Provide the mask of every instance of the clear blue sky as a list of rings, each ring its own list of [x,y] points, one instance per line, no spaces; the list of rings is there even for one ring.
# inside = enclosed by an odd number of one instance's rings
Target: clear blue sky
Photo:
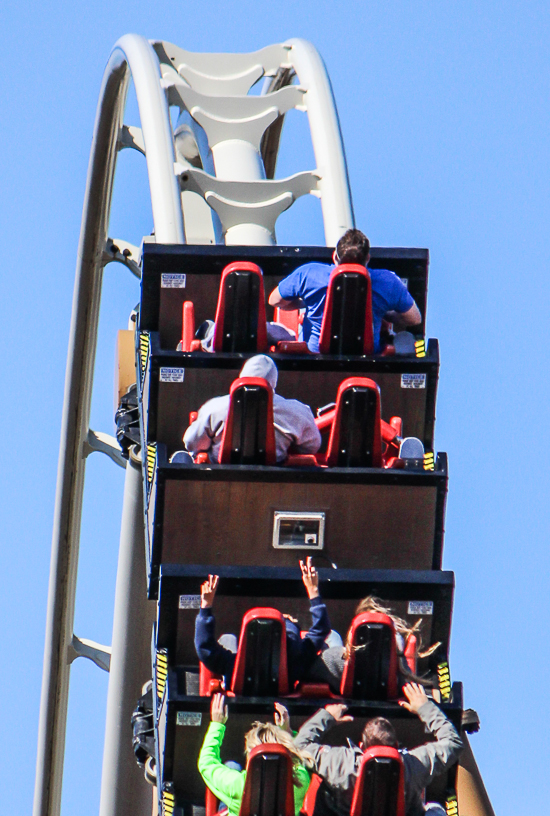
[[[65,365],[76,253],[91,136],[103,70],[116,38],[130,31],[168,40],[195,51],[249,51],[295,36],[311,40],[323,54],[333,83],[347,152],[357,223],[377,246],[429,246],[431,258],[428,334],[440,339],[442,361],[436,433],[437,448],[449,453],[450,481],[444,566],[456,571],[457,584],[451,662],[453,678],[464,681],[466,703],[479,711],[483,727],[471,742],[498,816],[545,812],[548,751],[546,690],[549,662],[544,626],[549,616],[547,532],[550,512],[545,446],[548,426],[548,347],[542,325],[548,293],[550,7],[544,2],[388,0],[383,3],[310,0],[280,6],[253,2],[181,4],[98,2],[72,3],[9,2],[3,5],[1,109],[1,323],[6,341],[1,370],[4,466],[1,475],[4,590],[0,597],[5,767],[1,812],[31,812],[52,521]],[[110,643],[123,474],[104,456],[89,459],[75,629],[79,636]],[[73,664],[63,814],[97,814],[107,676],[86,660]],[[112,433],[114,337],[138,298],[138,285],[121,266],[106,269],[92,427]],[[137,243],[152,228],[143,157],[124,151],[115,193],[111,235]],[[298,203],[293,216],[281,221],[280,242],[323,243],[320,221],[309,219],[314,203]],[[285,154],[281,171],[308,168],[308,150],[296,144]],[[300,132],[299,113],[284,136]],[[127,123],[139,124],[130,110]]]

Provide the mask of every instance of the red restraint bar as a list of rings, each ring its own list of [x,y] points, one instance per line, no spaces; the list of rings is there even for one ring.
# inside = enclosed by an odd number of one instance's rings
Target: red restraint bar
[[[388,423],[382,419],[380,421],[382,440],[387,444],[393,444],[395,440],[401,436],[402,432],[401,426],[403,421],[398,417],[392,417]],[[320,416],[315,418],[315,422],[319,431],[322,433],[332,426],[336,413],[336,407],[327,411]]]
[[[192,351],[192,344],[195,338],[195,323],[194,306],[192,301],[186,301],[183,303],[182,316],[182,328],[181,351],[188,352]]]

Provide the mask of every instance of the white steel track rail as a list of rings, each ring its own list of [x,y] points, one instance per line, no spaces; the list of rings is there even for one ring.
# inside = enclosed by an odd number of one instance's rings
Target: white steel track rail
[[[118,142],[130,76],[134,77],[147,156],[155,231],[159,240],[169,243],[182,243],[184,238],[180,199],[173,172],[174,152],[167,104],[159,84],[159,66],[151,47],[143,37],[128,34],[116,44],[106,69],[99,101],[87,180],[77,264],[66,375],[54,520],[38,745],[33,816],[58,816],[60,808],[69,682],[69,650],[73,636],[74,609],[85,463],[84,446],[87,440],[104,257]]]
[[[324,65],[314,47],[300,39],[250,54],[192,54],[165,42],[150,42],[137,35],[125,35],[115,45],[105,71],[97,112],[87,180],[77,264],[66,374],[52,546],[33,816],[58,816],[60,811],[70,664],[77,656],[86,656],[110,672],[100,816],[142,816],[145,800],[129,769],[126,742],[127,707],[137,698],[136,688],[149,644],[151,611],[144,592],[143,525],[140,490],[141,466],[135,456],[127,467],[115,602],[112,650],[73,636],[74,609],[86,455],[97,449],[121,464],[119,449],[107,435],[91,432],[89,422],[103,267],[112,260],[125,263],[133,274],[140,275],[134,246],[107,238],[117,151],[130,146],[146,155],[156,242],[178,245],[186,240],[184,225],[189,224],[189,242],[202,243],[223,239],[229,244],[258,245],[275,243],[275,220],[300,194],[311,193],[320,197],[327,245],[334,245],[345,229],[353,226],[353,214],[342,141],[332,91]],[[284,115],[292,106],[307,111],[317,169],[285,179],[273,179]],[[198,158],[178,149],[178,131],[173,134],[168,105],[177,105],[186,122],[181,132],[190,138]],[[142,129],[122,125],[130,77],[134,81]],[[265,82],[261,97],[247,95],[250,87],[264,76]],[[300,85],[291,85],[296,74]]]

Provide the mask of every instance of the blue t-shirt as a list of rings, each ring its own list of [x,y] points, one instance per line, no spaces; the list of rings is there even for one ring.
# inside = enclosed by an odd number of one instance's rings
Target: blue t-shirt
[[[303,338],[311,352],[318,353],[321,330],[328,283],[334,266],[320,263],[311,263],[300,266],[282,281],[278,287],[281,297],[287,300],[301,297],[306,309],[303,324]],[[374,348],[375,353],[380,352],[380,333],[382,320],[387,311],[406,312],[413,306],[414,300],[403,283],[394,272],[383,269],[368,269],[371,278]]]

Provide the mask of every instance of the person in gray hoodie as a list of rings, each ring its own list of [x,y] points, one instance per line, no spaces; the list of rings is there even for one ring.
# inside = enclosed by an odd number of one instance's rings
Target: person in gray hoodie
[[[396,734],[391,722],[384,718],[378,717],[368,721],[363,729],[361,746],[339,747],[319,744],[329,730],[338,723],[352,721],[352,717],[345,714],[347,706],[343,704],[331,704],[320,710],[302,726],[295,738],[296,747],[309,753],[313,759],[315,772],[323,778],[324,784],[318,793],[323,797],[319,809],[340,816],[349,816],[357,775],[364,750],[375,745],[398,747]],[[400,749],[404,770],[405,807],[406,816],[445,816],[445,810],[437,803],[423,804],[423,792],[433,779],[444,772],[456,762],[463,746],[458,732],[437,706],[427,697],[423,688],[415,683],[408,683],[403,690],[408,701],[400,701],[400,705],[418,716],[435,737],[435,741],[424,744],[413,749]]]
[[[278,377],[277,367],[271,358],[265,355],[256,355],[246,361],[240,373],[240,377],[264,378],[273,389],[273,411],[277,462],[283,462],[291,445],[297,453],[312,454],[319,450],[321,443],[321,436],[316,424],[310,407],[297,400],[284,398],[275,393]],[[200,408],[197,418],[186,431],[183,440],[187,450],[191,453],[208,452],[210,461],[217,464],[224,427],[229,408],[229,394],[211,399]]]

